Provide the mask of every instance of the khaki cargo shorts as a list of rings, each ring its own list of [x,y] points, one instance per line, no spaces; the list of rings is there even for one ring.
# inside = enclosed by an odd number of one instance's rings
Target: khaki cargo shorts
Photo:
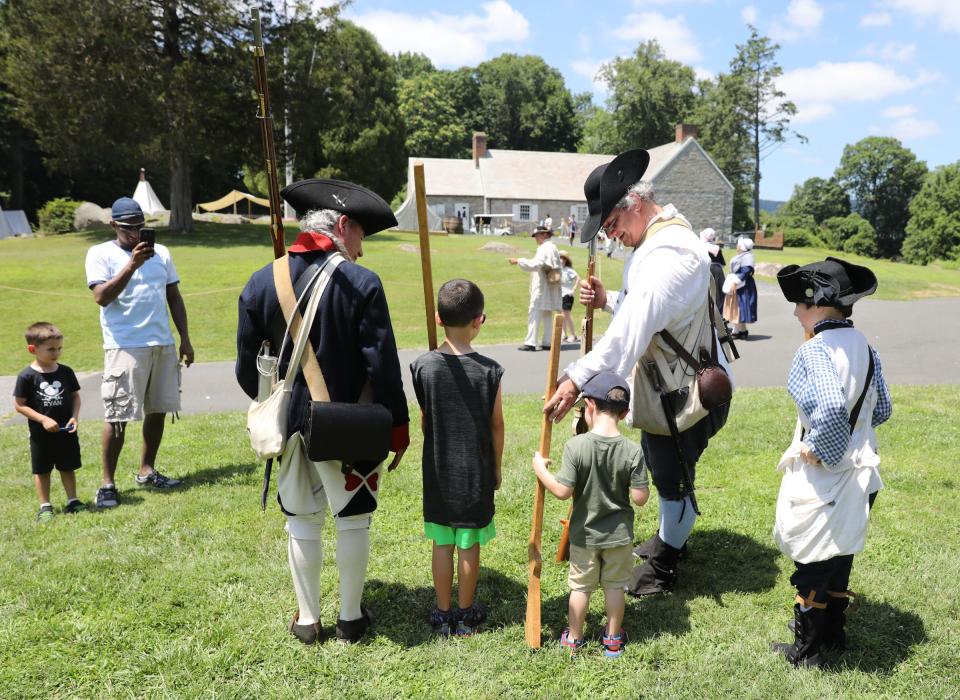
[[[181,370],[177,353],[174,345],[111,349],[105,350],[104,369],[101,391],[106,421],[119,423],[142,419],[145,413],[171,413],[180,411]]]
[[[633,564],[632,545],[630,544],[604,549],[585,548],[570,544],[568,585],[571,591],[588,593],[594,591],[599,587],[605,589],[624,588],[630,584]]]

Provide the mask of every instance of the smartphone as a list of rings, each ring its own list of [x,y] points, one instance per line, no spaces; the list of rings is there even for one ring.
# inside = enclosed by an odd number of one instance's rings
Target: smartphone
[[[141,243],[146,243],[152,246],[155,244],[156,234],[155,229],[149,228],[143,228],[140,232],[140,239],[139,239]]]

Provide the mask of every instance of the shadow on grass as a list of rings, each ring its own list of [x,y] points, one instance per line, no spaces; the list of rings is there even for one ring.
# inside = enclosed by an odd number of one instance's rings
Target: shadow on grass
[[[386,636],[394,642],[407,647],[413,647],[436,640],[428,623],[428,617],[435,604],[435,592],[432,586],[410,587],[400,583],[369,580],[365,585],[364,602],[370,609],[375,619],[372,634]],[[484,629],[495,629],[523,622],[525,608],[526,586],[498,571],[481,566],[476,599],[487,605],[488,616]]]
[[[185,473],[182,477],[183,481],[180,486],[165,492],[170,494],[187,491],[192,488],[232,481],[238,481],[244,483],[253,483],[256,479],[250,480],[253,476],[262,473],[263,465],[255,463],[237,463],[202,469],[194,472]],[[274,475],[274,483],[277,476]]]
[[[873,602],[868,599],[861,602],[858,608],[849,618],[846,626],[847,638],[847,651],[829,664],[828,669],[832,671],[855,669],[867,673],[883,675],[892,675],[900,664],[909,657],[914,647],[926,641],[927,637],[922,620],[918,615],[882,602]]]

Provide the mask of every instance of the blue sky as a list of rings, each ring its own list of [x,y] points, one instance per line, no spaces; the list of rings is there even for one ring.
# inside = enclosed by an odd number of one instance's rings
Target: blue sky
[[[835,170],[845,145],[870,135],[896,136],[931,167],[960,160],[960,137],[955,127],[960,106],[960,0],[780,0],[773,2],[730,0],[623,0],[619,2],[573,0],[464,2],[459,0],[353,0],[345,16],[372,31],[387,51],[422,51],[441,69],[475,64],[505,52],[536,54],[562,73],[572,91],[593,91],[595,102],[604,102],[603,86],[592,82],[598,66],[616,56],[628,56],[639,42],[655,37],[670,57],[693,66],[702,76],[726,71],[737,44],[746,41],[748,21],[782,46],[777,58],[784,71],[780,84],[799,108],[794,127],[809,139],[808,143],[789,142],[770,154],[762,164],[761,196],[766,199],[788,199],[794,185],[812,176],[829,177]]]

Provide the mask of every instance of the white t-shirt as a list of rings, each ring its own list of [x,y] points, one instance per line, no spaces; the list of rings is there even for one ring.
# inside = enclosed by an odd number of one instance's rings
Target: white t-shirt
[[[155,244],[155,254],[134,272],[126,287],[114,301],[99,310],[105,349],[170,345],[174,343],[168,317],[166,293],[166,286],[180,281],[168,249],[160,244]],[[132,253],[122,249],[114,240],[91,247],[88,251],[85,263],[88,288],[113,279],[130,259]]]

